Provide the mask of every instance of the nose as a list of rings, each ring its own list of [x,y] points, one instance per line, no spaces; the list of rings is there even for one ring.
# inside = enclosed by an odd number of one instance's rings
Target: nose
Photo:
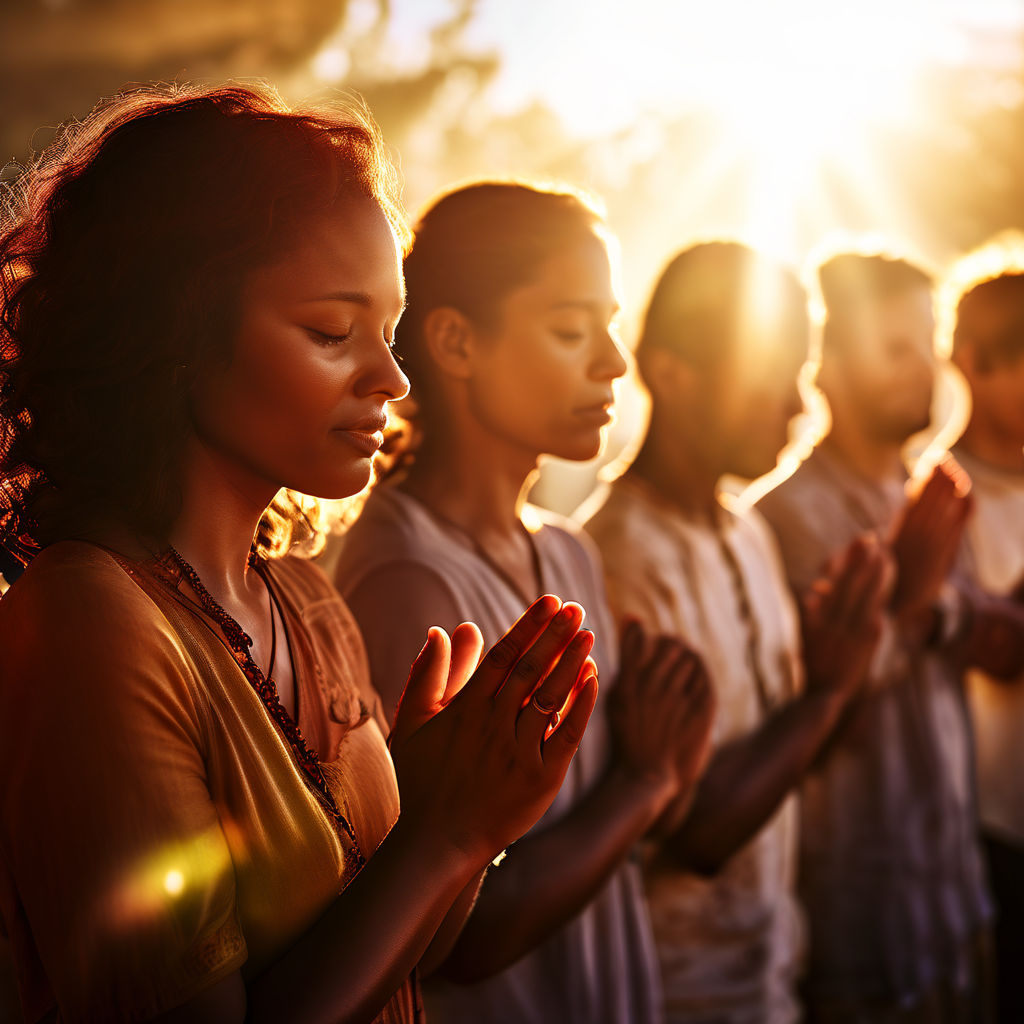
[[[357,390],[363,398],[372,395],[383,395],[386,401],[397,401],[407,396],[410,390],[410,381],[400,368],[389,345],[382,337],[375,347],[372,358],[364,367],[360,379],[360,386]]]
[[[804,406],[803,399],[800,393],[798,383],[794,382],[792,386],[786,394],[785,413],[788,422],[804,411]]]
[[[600,333],[597,342],[597,347],[592,364],[591,375],[595,380],[610,381],[623,377],[626,372],[628,365],[622,345],[611,331],[605,330]]]

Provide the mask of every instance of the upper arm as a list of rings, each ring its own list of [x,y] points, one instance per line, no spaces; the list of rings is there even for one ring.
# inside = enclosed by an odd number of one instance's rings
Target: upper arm
[[[427,631],[433,625],[441,626],[450,632],[462,620],[457,602],[450,589],[437,572],[418,563],[402,561],[387,564],[366,575],[353,587],[345,590],[345,601],[359,626],[367,652],[372,681],[382,700],[386,717],[391,722],[408,678],[411,664],[425,642]]]
[[[203,721],[187,666],[164,619],[123,594],[58,586],[37,595],[25,589],[0,619],[4,656],[0,676],[9,712],[0,728],[0,767],[6,788],[0,811],[2,855],[38,959],[65,1017],[152,1015],[181,1004],[239,968],[247,953],[235,912],[233,865],[206,779]]]

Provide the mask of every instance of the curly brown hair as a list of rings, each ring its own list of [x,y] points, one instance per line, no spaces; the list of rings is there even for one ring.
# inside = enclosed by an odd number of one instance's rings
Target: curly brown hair
[[[393,168],[373,119],[358,102],[340,101],[306,110],[291,110],[268,85],[235,83],[217,87],[146,87],[105,100],[87,119],[64,128],[51,145],[7,187],[0,222],[0,541],[24,562],[47,543],[75,535],[97,517],[115,517],[142,535],[163,540],[179,508],[179,458],[191,427],[190,388],[210,367],[230,361],[240,288],[245,275],[299,236],[305,223],[345,194],[363,194],[378,202],[403,244],[409,241]],[[273,535],[289,518],[287,501],[264,521],[261,538],[273,547]]]

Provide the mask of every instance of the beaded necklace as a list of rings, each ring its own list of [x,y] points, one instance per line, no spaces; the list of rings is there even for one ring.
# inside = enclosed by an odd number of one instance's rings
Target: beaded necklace
[[[359,868],[366,863],[352,827],[341,811],[327,783],[318,758],[309,748],[297,723],[282,705],[273,679],[266,676],[253,659],[251,651],[253,640],[233,617],[213,598],[200,579],[196,571],[172,545],[167,549],[171,559],[197,595],[201,609],[219,625],[236,662],[260,699],[268,713],[284,734],[304,774],[305,781],[335,826],[345,834],[351,843]],[[262,578],[274,603],[273,591],[261,561],[255,552],[250,552],[249,564]],[[273,660],[267,670],[273,672]]]

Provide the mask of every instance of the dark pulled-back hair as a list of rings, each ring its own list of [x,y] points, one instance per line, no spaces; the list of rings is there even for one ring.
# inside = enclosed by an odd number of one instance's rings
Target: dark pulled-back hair
[[[719,240],[698,243],[677,254],[662,271],[647,306],[636,354],[641,376],[644,372],[647,352],[657,349],[668,350],[703,371],[723,364],[735,352],[746,327],[770,318],[776,322],[791,323],[800,334],[807,330],[807,295],[796,274],[784,265],[739,242]]]
[[[954,354],[969,342],[976,348],[978,366],[984,371],[1014,363],[1024,355],[1024,272],[1006,272],[970,286],[961,296],[956,306],[956,320],[952,338]]]
[[[48,542],[73,535],[96,516],[113,516],[145,535],[163,539],[180,506],[179,459],[191,427],[189,390],[210,366],[230,362],[242,278],[296,242],[306,221],[345,195],[361,194],[376,200],[404,241],[404,228],[393,170],[374,122],[359,104],[341,102],[294,112],[268,86],[232,84],[213,88],[183,86],[143,88],[105,101],[82,123],[71,124],[7,189],[0,228],[0,540],[25,560]]]
[[[865,304],[882,302],[916,289],[930,290],[934,283],[927,272],[905,259],[878,253],[839,253],[829,258],[818,267],[816,273],[825,314],[825,320],[822,333],[822,344],[824,349],[841,346],[848,337],[851,319]]]
[[[412,246],[404,261],[407,306],[396,332],[395,350],[412,385],[411,405],[401,437],[391,447],[398,464],[411,455],[436,412],[436,398],[432,385],[433,376],[423,335],[426,318],[433,309],[453,307],[484,331],[498,326],[501,302],[511,292],[533,280],[541,263],[560,248],[600,229],[604,221],[594,203],[580,193],[567,188],[547,188],[514,181],[482,181],[456,188],[431,202],[414,227]]]

